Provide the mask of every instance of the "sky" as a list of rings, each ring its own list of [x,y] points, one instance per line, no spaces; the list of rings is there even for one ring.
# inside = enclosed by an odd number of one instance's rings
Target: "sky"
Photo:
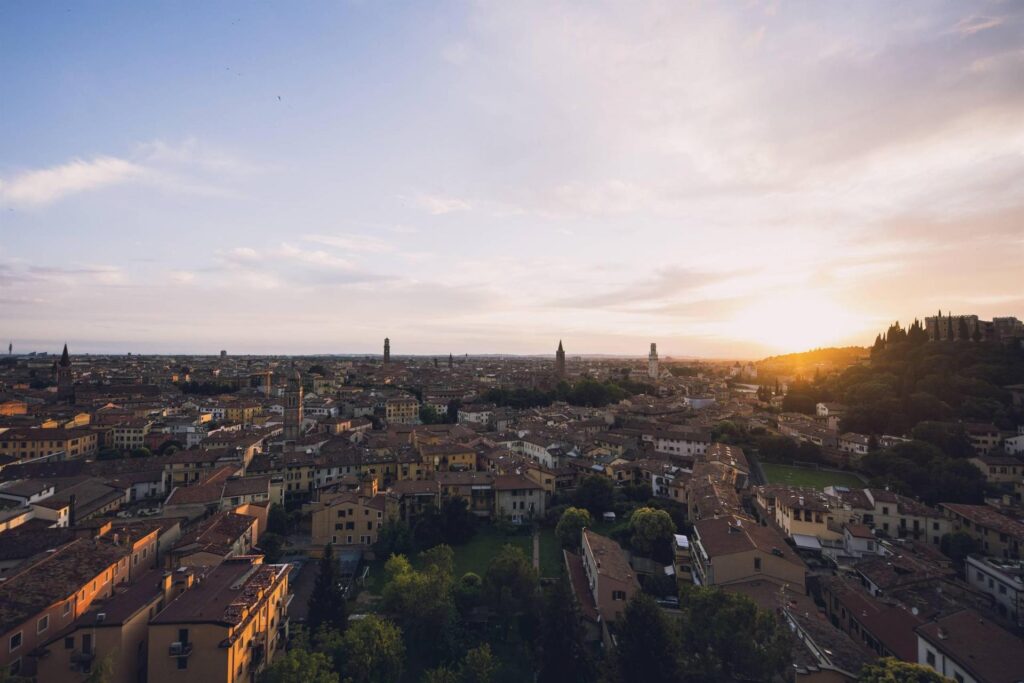
[[[644,354],[654,341],[663,357],[749,358],[834,344],[869,344],[888,323],[943,312],[1024,316],[1024,2],[623,2],[579,1],[240,3],[11,1],[0,4],[0,333],[22,350],[150,353],[377,353],[388,335],[394,354],[552,353],[561,338],[568,353]]]

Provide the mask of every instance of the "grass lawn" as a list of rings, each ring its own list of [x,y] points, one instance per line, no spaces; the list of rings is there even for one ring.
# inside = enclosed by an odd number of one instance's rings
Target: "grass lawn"
[[[481,525],[477,532],[468,543],[453,547],[454,555],[454,575],[456,579],[468,572],[473,572],[483,577],[491,560],[506,543],[521,548],[532,563],[532,537],[527,534],[506,535],[488,525]],[[384,567],[386,558],[370,562],[366,585],[366,590],[375,595],[380,595],[386,582]],[[416,554],[409,557],[414,567],[419,566]],[[541,561],[544,570],[544,542],[542,536]],[[560,554],[556,561],[560,562]]]
[[[548,578],[552,578],[560,576],[563,567],[562,550],[556,536],[553,528],[544,528],[540,530],[540,576]]]
[[[477,532],[468,543],[453,548],[455,556],[454,561],[454,576],[457,578],[468,572],[473,572],[483,577],[491,560],[506,543],[521,548],[532,562],[532,537],[527,534],[517,534],[507,536],[487,525],[481,525]]]
[[[850,473],[836,472],[770,463],[760,463],[769,484],[783,484],[816,488],[820,490],[831,485],[855,488],[863,488],[864,484],[861,479]]]

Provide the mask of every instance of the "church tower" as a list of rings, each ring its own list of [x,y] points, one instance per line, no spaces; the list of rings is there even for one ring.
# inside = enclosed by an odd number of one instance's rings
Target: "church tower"
[[[555,366],[555,371],[556,375],[559,379],[563,379],[566,374],[566,366],[565,353],[561,339],[556,351]]]
[[[57,365],[56,376],[57,374],[57,397],[60,402],[70,403],[74,403],[74,380],[67,345],[65,342],[62,355]]]
[[[297,369],[288,380],[285,394],[284,437],[285,441],[296,441],[301,434],[303,415],[303,389],[301,375]]]
[[[387,366],[390,362],[390,342],[389,338],[385,338],[384,342],[383,357],[383,363]]]
[[[656,347],[656,343],[650,343],[650,350],[648,360],[648,376],[652,379],[658,380],[660,373],[658,356]]]

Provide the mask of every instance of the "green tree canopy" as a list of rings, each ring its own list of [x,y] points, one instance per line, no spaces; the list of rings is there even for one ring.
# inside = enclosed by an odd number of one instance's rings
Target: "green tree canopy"
[[[930,668],[921,665],[901,661],[891,657],[884,657],[864,667],[858,679],[858,683],[949,683],[950,679],[945,678]]]
[[[555,533],[562,547],[575,549],[579,547],[581,542],[581,533],[584,528],[591,527],[593,522],[589,511],[584,508],[569,507],[563,513],[556,526]]]
[[[674,522],[668,512],[647,507],[643,507],[635,510],[630,518],[629,525],[631,533],[630,544],[636,552],[663,562],[670,561],[672,554],[672,538],[676,530]]]
[[[319,571],[309,601],[309,610],[307,618],[307,626],[313,634],[322,627],[344,630],[347,624],[347,607],[334,560],[333,548],[332,544],[327,544],[324,548],[322,557],[318,566]]]
[[[293,648],[275,658],[271,664],[263,671],[259,678],[260,683],[339,683],[339,675],[333,671],[331,662],[327,656],[321,653],[312,653],[302,648]]]
[[[344,680],[354,683],[392,683],[399,680],[404,666],[405,651],[401,630],[389,620],[372,615],[354,622],[346,631],[341,640],[341,654],[339,658],[344,662],[342,673]]]

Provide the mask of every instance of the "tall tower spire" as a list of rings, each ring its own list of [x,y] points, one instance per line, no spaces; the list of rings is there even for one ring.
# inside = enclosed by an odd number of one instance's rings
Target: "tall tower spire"
[[[303,417],[303,390],[301,373],[296,369],[293,374],[289,377],[285,393],[285,409],[284,440],[289,441],[296,441],[301,434]]]
[[[61,357],[57,365],[56,373],[57,377],[57,396],[59,401],[69,403],[74,403],[74,381],[67,344],[65,343]]]
[[[652,379],[657,380],[660,375],[659,361],[656,347],[656,343],[650,343],[650,350],[648,360],[648,376]]]
[[[566,374],[566,366],[565,353],[561,339],[556,351],[555,366],[555,374],[560,379],[564,378]]]
[[[390,364],[390,342],[389,338],[385,338],[384,342],[383,357],[383,361],[385,365]]]

